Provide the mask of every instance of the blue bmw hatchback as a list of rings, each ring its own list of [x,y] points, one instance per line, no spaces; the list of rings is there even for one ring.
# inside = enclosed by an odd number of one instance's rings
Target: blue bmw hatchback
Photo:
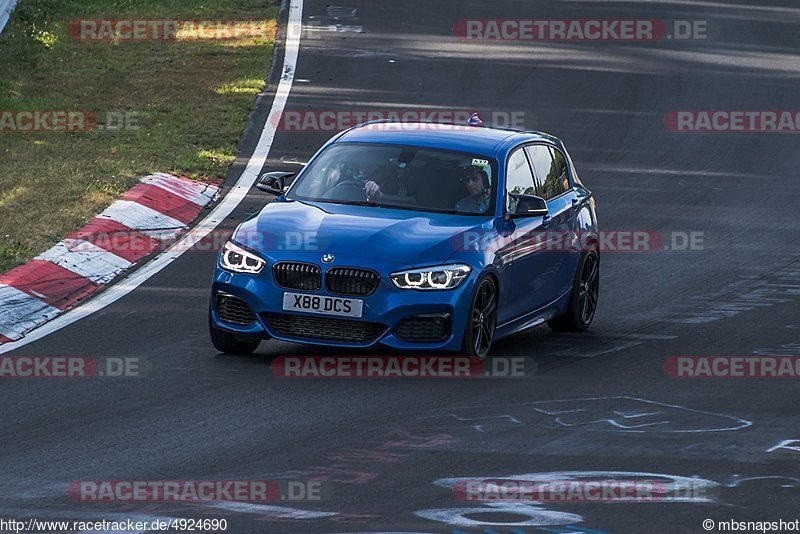
[[[321,148],[297,175],[276,172],[263,175],[256,186],[278,197],[238,227],[220,255],[213,281],[209,318],[211,341],[221,353],[252,353],[264,339],[353,348],[382,346],[408,350],[446,350],[486,358],[495,339],[547,322],[552,329],[582,331],[590,326],[597,308],[599,280],[599,245],[594,199],[581,182],[562,141],[548,134],[475,126],[379,122],[363,124],[337,134]]]

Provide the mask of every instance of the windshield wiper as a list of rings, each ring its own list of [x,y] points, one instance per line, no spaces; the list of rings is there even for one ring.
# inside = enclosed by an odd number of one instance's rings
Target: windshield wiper
[[[381,204],[380,207],[392,209],[397,209],[421,212],[425,213],[442,214],[467,215],[483,215],[485,214],[463,212],[454,210],[445,210],[425,208],[415,207],[413,206],[401,205]]]
[[[436,210],[405,205],[385,204],[374,201],[370,202],[366,201],[350,201],[331,199],[297,199],[298,201],[328,203],[342,205],[366,206],[390,209],[396,209],[414,211],[426,213],[462,215],[488,215],[484,213],[479,213],[463,212],[455,210]]]
[[[316,202],[337,204],[344,205],[367,206],[374,206],[378,205],[374,202],[360,201],[348,201],[332,199],[309,199],[305,202]]]

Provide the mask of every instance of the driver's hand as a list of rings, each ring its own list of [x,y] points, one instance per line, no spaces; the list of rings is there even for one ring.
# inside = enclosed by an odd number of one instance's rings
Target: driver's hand
[[[382,195],[379,185],[375,182],[370,180],[365,183],[364,190],[368,197],[373,197]]]

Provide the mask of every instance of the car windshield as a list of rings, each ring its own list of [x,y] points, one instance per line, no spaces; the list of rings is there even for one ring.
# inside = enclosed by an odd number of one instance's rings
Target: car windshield
[[[287,199],[365,205],[422,211],[472,215],[488,215],[493,213],[496,187],[496,160],[481,155],[418,147],[386,144],[337,143],[330,146],[304,170],[287,194]]]

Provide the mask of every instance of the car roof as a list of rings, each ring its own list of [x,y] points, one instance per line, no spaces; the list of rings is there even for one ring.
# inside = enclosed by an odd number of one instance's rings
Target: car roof
[[[475,126],[419,122],[413,123],[381,121],[358,125],[342,133],[334,142],[386,143],[451,150],[496,157],[504,151],[523,142],[540,141],[553,143],[562,148],[560,140],[546,133],[534,131],[523,131],[485,126]]]

